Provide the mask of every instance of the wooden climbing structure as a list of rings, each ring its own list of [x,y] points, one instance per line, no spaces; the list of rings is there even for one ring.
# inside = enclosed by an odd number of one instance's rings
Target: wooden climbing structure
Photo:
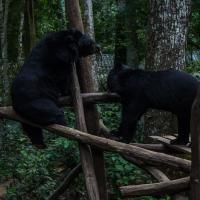
[[[164,194],[169,194],[173,196],[173,199],[180,200],[189,199],[182,191],[190,191],[191,200],[200,200],[200,112],[200,90],[193,105],[191,123],[191,134],[192,148],[175,145],[170,145],[171,136],[159,137],[154,135],[150,138],[157,142],[154,144],[126,144],[101,137],[101,132],[106,131],[100,120],[96,106],[97,103],[118,102],[119,98],[116,94],[98,93],[94,93],[94,89],[89,59],[84,58],[77,71],[75,63],[72,66],[72,97],[60,98],[60,105],[65,106],[73,105],[76,115],[76,129],[54,124],[43,128],[60,136],[78,141],[81,158],[81,164],[72,170],[61,185],[57,189],[49,198],[49,200],[57,199],[66,189],[69,185],[75,174],[82,170],[84,174],[89,200],[108,200],[108,194],[106,180],[104,161],[104,151],[110,151],[118,153],[127,160],[145,170],[153,176],[157,181],[157,183],[137,185],[121,186],[119,188],[122,198],[129,197],[135,197],[152,195],[156,196]],[[79,1],[75,0],[67,0],[67,10],[70,26],[75,27],[84,32],[80,11]],[[0,117],[27,123],[36,126],[40,126],[18,116],[11,107],[0,107]],[[184,172],[185,177],[174,180],[170,180],[159,168],[163,169],[163,166]],[[191,161],[186,159],[170,155],[174,152],[176,155],[183,154],[191,155]]]

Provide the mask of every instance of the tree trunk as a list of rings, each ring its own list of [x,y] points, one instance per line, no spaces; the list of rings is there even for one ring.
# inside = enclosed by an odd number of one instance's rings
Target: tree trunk
[[[24,24],[24,53],[26,58],[35,44],[36,40],[35,22],[34,15],[34,1],[32,0],[25,0]]]
[[[0,0],[0,54],[1,52],[0,59],[0,79],[3,91],[2,92],[2,99],[0,99],[0,105],[6,105],[8,97],[9,91],[9,87],[8,68],[9,66],[8,61],[8,54],[7,37],[8,15],[10,0],[6,0],[4,1]],[[5,128],[4,130],[5,121],[0,119],[0,151],[3,150],[4,142],[4,137],[6,133]]]
[[[24,12],[22,11],[20,15],[20,21],[19,30],[18,41],[19,45],[18,52],[18,60],[17,58],[18,62],[21,62],[23,55],[23,33],[24,19]]]
[[[89,34],[91,38],[93,38],[95,40],[94,26],[93,11],[93,5],[92,0],[83,0],[84,8],[84,16],[83,21],[85,29],[85,32]],[[94,82],[94,87],[97,92],[98,88],[97,73],[97,68],[96,57],[97,56],[94,55],[90,56],[91,62],[90,61],[92,71],[92,75]]]
[[[18,58],[19,50],[20,48],[19,37],[22,33],[22,30],[20,30],[21,22],[21,18],[22,12],[24,15],[24,5],[25,1],[23,0],[16,0],[10,2],[9,10],[10,11],[8,12],[13,14],[9,14],[8,19],[8,58],[10,62],[16,62]]]
[[[148,37],[147,49],[146,62],[146,69],[151,70],[162,70],[171,68],[183,70],[185,66],[185,52],[189,17],[190,11],[191,0],[167,0],[163,1],[155,0],[150,0],[149,22]],[[163,113],[153,111],[153,112],[146,114],[145,123],[145,133],[149,135],[157,134],[159,129],[160,134],[175,133],[177,132],[177,128],[176,121],[175,117],[170,114],[161,112]]]
[[[107,200],[107,194],[106,179],[105,174],[104,159],[103,152],[98,149],[92,149],[93,156],[95,169],[98,185],[101,200]],[[79,78],[80,84],[82,87],[82,92],[94,92],[94,80],[92,79],[91,68],[90,62],[88,58],[83,58],[80,64]],[[79,1],[77,0],[66,0],[66,9],[70,27],[75,27],[83,32],[85,32],[84,31],[80,10]],[[96,133],[98,135],[100,134],[99,121],[99,116],[96,105],[92,104],[88,104],[84,106],[84,107],[86,123],[88,132],[92,134],[92,133]]]
[[[116,32],[115,41],[115,63],[126,63],[126,43],[125,45],[126,37],[126,28],[125,24],[126,20],[126,0],[117,0],[117,5],[118,11],[116,17],[116,23],[115,34]]]
[[[136,7],[138,3],[137,1],[127,0],[126,1],[126,20],[127,36],[128,46],[127,44],[126,57],[127,65],[132,68],[134,69],[138,69],[139,68],[140,60],[139,55],[139,51],[141,48],[139,46],[140,44],[137,31],[141,27],[138,27],[138,22],[137,24],[138,19],[136,14],[137,12]],[[139,6],[144,6],[140,3],[139,1]],[[134,9],[134,13],[133,11]]]
[[[8,44],[7,37],[8,19],[8,15],[10,0],[5,0],[4,2],[4,4],[2,0],[0,2],[1,26],[1,33],[0,31],[1,37],[1,57],[2,61],[1,72],[1,77],[3,88],[2,104],[5,104],[7,100],[9,92],[9,87],[8,70],[9,65],[8,62]]]
[[[191,0],[167,0],[163,1],[155,0],[150,0],[149,26],[148,35],[147,53],[146,60],[146,69],[161,70],[171,68],[180,69],[184,69],[185,65],[185,51],[187,35],[188,25],[188,19],[190,12]]]

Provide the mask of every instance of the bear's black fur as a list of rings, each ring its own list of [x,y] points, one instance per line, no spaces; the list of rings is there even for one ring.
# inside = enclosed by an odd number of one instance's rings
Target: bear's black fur
[[[64,95],[68,95],[70,91],[70,80],[71,64],[74,62],[78,62],[79,57],[83,57],[97,52],[99,49],[98,45],[88,36],[75,29],[69,29],[63,31],[51,33],[43,39],[35,46],[23,65],[19,73],[16,77],[12,85],[11,93],[12,95],[12,102],[14,110],[21,116],[30,120],[35,123],[42,125],[58,124],[62,125],[66,125],[63,112],[58,105],[58,98]],[[34,127],[24,123],[22,124],[24,132],[28,135],[34,145],[44,147],[42,132],[41,128]]]
[[[184,72],[171,69],[163,71],[158,71],[156,72],[152,71],[134,70],[127,67],[121,64],[117,64],[109,73],[107,82],[109,91],[116,93],[120,95],[121,99],[122,107],[122,120],[119,127],[118,131],[111,131],[112,135],[111,138],[119,140],[124,142],[129,143],[134,135],[137,123],[140,118],[149,108],[163,110],[173,113],[177,116],[178,120],[178,138],[170,143],[175,144],[184,144],[188,143],[189,139],[190,125],[190,117],[191,107],[196,95],[197,90],[199,83],[197,79],[191,75]]]

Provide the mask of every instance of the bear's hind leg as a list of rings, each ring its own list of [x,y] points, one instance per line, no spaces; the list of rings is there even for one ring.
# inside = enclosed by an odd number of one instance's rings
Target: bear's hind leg
[[[190,124],[190,113],[188,112],[189,113],[180,114],[176,117],[178,117],[178,137],[174,140],[171,141],[171,144],[184,145],[186,145],[189,141]]]
[[[40,125],[44,126],[52,124],[57,124],[64,125],[65,127],[66,124],[63,111],[52,101],[48,99],[38,99],[23,105],[24,106],[20,109],[19,114],[20,114],[24,117],[33,122]],[[30,139],[33,144],[39,147],[40,146],[44,146],[42,131],[42,129],[37,127],[32,126],[27,124],[22,124],[24,132]]]
[[[41,128],[29,125],[25,123],[22,123],[22,125],[23,133],[28,136],[31,141],[31,143],[35,146],[40,149],[42,149],[46,147],[43,141],[43,137],[42,130]]]

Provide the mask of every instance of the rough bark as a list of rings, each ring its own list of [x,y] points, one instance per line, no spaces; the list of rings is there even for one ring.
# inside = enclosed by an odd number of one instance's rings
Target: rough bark
[[[83,20],[85,31],[86,33],[90,35],[91,38],[95,39],[94,25],[93,10],[93,4],[92,0],[83,0],[84,10],[84,16]],[[97,92],[98,88],[97,73],[97,68],[96,57],[97,56],[94,55],[90,56],[91,61],[90,62],[92,71],[92,75],[94,82],[94,87]]]
[[[23,55],[23,33],[24,19],[24,13],[25,12],[21,11],[20,18],[19,32],[18,39],[19,46],[18,51],[18,63],[19,61],[21,62]]]
[[[188,19],[190,12],[191,0],[167,0],[163,1],[155,0],[150,0],[149,26],[148,35],[148,41],[146,63],[146,68],[148,69],[159,70],[171,68],[180,69],[184,69],[185,65],[185,52],[187,36],[188,24]]]
[[[9,91],[9,86],[8,69],[9,65],[8,60],[8,42],[7,38],[8,30],[8,16],[10,0],[6,0],[3,2],[4,1],[0,1],[0,12],[1,18],[0,23],[1,29],[0,27],[1,41],[1,57],[0,57],[2,61],[1,66],[1,78],[3,87],[2,104],[5,105],[8,97]]]
[[[191,128],[192,154],[192,158],[191,177],[191,199],[194,200],[198,200],[200,197],[200,144],[200,120],[200,89],[199,87],[197,95],[192,107],[191,118]]]
[[[16,1],[11,0],[9,8],[9,13],[11,13],[8,17],[8,57],[9,61],[13,62],[17,62],[18,57],[19,53],[20,45],[19,40],[20,34],[21,36],[23,32],[21,22],[22,22],[21,18],[23,14],[24,16],[24,6],[25,0],[14,0]],[[20,29],[21,27],[21,31]]]
[[[163,1],[155,0],[150,0],[149,10],[149,14],[147,40],[146,69],[151,70],[162,70],[171,68],[183,70],[185,66],[185,51],[186,45],[189,15],[190,13],[191,0],[167,0]],[[165,112],[158,112],[153,110],[152,112],[148,112],[145,116],[145,133],[149,135],[153,135],[159,133],[163,134],[167,134],[170,132],[177,132],[177,125],[175,116]]]
[[[106,183],[105,169],[104,164],[104,159],[103,152],[97,149],[92,149],[93,158],[94,162],[95,170],[97,177],[98,186],[100,195],[100,199],[104,200],[108,199]],[[83,59],[82,58],[79,68],[80,70],[78,74],[79,76],[79,82],[81,86],[82,92],[94,92],[94,81],[92,78],[90,60],[87,58]],[[66,9],[70,27],[75,27],[79,29],[80,31],[84,32],[83,24],[81,16],[80,8],[78,0],[66,0]],[[91,133],[96,133],[98,136],[100,133],[99,120],[99,116],[96,105],[92,104],[88,104],[84,106],[84,107],[86,123],[88,132]]]

